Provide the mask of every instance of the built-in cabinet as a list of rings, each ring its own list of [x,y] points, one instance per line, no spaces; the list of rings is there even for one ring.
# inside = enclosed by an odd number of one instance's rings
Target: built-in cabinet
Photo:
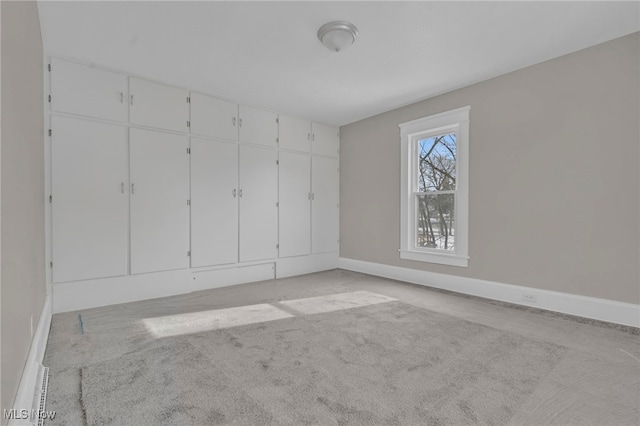
[[[237,141],[238,137],[238,105],[232,102],[196,93],[192,93],[190,97],[191,114],[190,125],[192,134],[214,138],[233,141]]]
[[[238,120],[239,124],[239,141],[242,143],[262,145],[275,148],[278,142],[278,114],[273,112],[259,109],[242,105],[238,105],[239,116]]]
[[[128,235],[129,231],[128,160],[127,127],[119,125],[107,124],[72,118],[56,116],[52,118],[53,132],[51,138],[51,160],[53,173],[50,200],[55,207],[51,216],[53,249],[52,253],[53,279],[58,282],[124,275],[128,274]]]
[[[280,257],[299,256],[315,253],[333,252],[338,250],[339,184],[339,168],[337,159],[339,144],[339,137],[337,129],[297,118],[280,115],[280,158],[279,177],[280,215],[279,219]]]
[[[279,208],[279,253],[280,257],[308,255],[311,251],[311,158],[309,154],[303,153],[281,151],[279,155]]]
[[[189,91],[141,79],[130,77],[129,82],[130,96],[129,94],[130,122],[137,125],[176,131],[187,132],[189,125]]]
[[[198,267],[231,264],[238,262],[238,144],[200,138],[191,138],[191,267]]]
[[[264,272],[258,266],[281,259],[310,258],[316,254],[333,252],[337,261],[338,239],[338,133],[336,128],[129,76],[57,59],[51,59],[51,252],[53,282],[60,283],[179,270],[203,271],[248,266],[246,276],[263,276]]]
[[[278,221],[278,195],[277,152],[273,150],[250,146],[240,146],[239,165],[239,232],[239,249],[241,262],[273,259],[277,257]]]
[[[121,122],[128,122],[128,107],[129,97],[127,76],[123,75],[58,59],[53,57],[50,64],[51,70],[51,87],[49,100],[52,111]]]
[[[318,253],[338,251],[339,209],[339,198],[338,194],[339,178],[338,159],[334,158],[318,156],[312,156],[312,253]]]
[[[130,131],[130,188],[131,211],[130,215],[131,227],[131,270],[132,274],[186,268],[189,264],[189,178],[188,141],[187,136],[133,128]]]

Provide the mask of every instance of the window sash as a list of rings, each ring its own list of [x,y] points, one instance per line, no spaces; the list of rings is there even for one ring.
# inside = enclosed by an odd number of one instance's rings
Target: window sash
[[[469,121],[470,106],[463,107],[399,124],[401,148],[401,200],[400,246],[399,251],[401,259],[462,267],[468,267],[469,221]],[[419,185],[418,140],[445,134],[454,132],[456,136],[456,185],[454,190],[421,192]],[[446,192],[454,194],[454,228],[455,236],[454,245],[455,253],[451,250],[435,249],[427,247],[417,247],[417,196],[422,195],[435,195]]]
[[[459,251],[458,245],[454,243],[453,251],[452,250],[421,246],[418,245],[418,236],[419,230],[418,221],[419,197],[423,196],[453,194],[454,196],[453,204],[454,218],[453,220],[455,233],[453,234],[454,238],[458,234],[457,229],[458,213],[458,191],[449,190],[447,191],[419,192],[414,192],[412,199],[412,208],[413,214],[411,219],[412,225],[412,233],[413,237],[411,243],[412,250],[423,252],[438,253],[453,255],[458,255]]]

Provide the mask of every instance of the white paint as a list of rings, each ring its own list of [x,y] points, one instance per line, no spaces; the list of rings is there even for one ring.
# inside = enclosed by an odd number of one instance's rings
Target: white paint
[[[13,408],[17,410],[27,409],[31,410],[34,398],[38,376],[38,367],[42,364],[48,339],[51,323],[52,313],[51,298],[47,296],[44,303],[29,351],[14,403]],[[9,426],[15,426],[23,424],[30,425],[31,423],[18,420],[13,420],[9,422]]]
[[[169,130],[184,132],[188,130],[187,122],[189,121],[189,105],[186,100],[189,96],[189,91],[141,79],[130,77],[129,82],[130,95],[129,100],[129,106],[130,110],[129,119],[131,123],[146,126]]]
[[[191,267],[198,267],[236,263],[238,259],[238,148],[237,144],[191,137],[191,209]]]
[[[130,133],[130,170],[131,184],[129,189],[131,206],[130,220],[131,224],[131,274],[186,268],[189,264],[189,209],[187,203],[189,196],[189,158],[187,153],[188,139],[184,136],[131,128]]]
[[[45,50],[141,75],[180,86],[189,86],[217,96],[335,125],[344,124],[559,56],[637,31],[640,27],[638,2],[272,2],[56,2],[40,1],[38,7]],[[316,32],[321,25],[337,19],[350,21],[358,27],[360,35],[355,44],[342,53],[329,52],[317,39]]]
[[[244,105],[239,105],[238,109],[239,123],[239,141],[243,143],[262,145],[276,148],[277,145],[278,131],[277,113],[251,107]]]
[[[51,61],[51,109],[54,111],[122,122],[128,121],[128,101],[129,97],[127,76],[122,74],[107,71],[59,59],[54,57]]]
[[[461,267],[468,267],[469,177],[469,106],[463,107],[399,124],[400,130],[401,158],[401,195],[400,199],[401,237],[399,253],[401,259],[443,264]],[[448,133],[456,133],[456,190],[452,191],[455,195],[455,244],[453,252],[420,247],[417,244],[417,196],[419,191],[418,182],[419,173],[418,169],[417,148],[418,141],[425,138]]]
[[[240,146],[239,179],[239,199],[240,206],[239,223],[239,258],[241,262],[277,258],[278,221],[277,166],[277,151],[260,147]]]
[[[345,258],[339,258],[339,268],[397,280],[408,282],[470,295],[522,305],[604,321],[636,327],[640,327],[640,306],[633,304],[539,289],[458,276],[448,275]],[[522,300],[522,293],[538,296],[538,303],[527,303]]]
[[[190,96],[190,130],[192,134],[234,141],[238,140],[238,106],[236,103],[192,92]]]
[[[279,117],[279,148],[284,149],[304,152],[309,153],[311,149],[311,122],[308,120],[302,119],[280,114]]]
[[[338,128],[314,122],[312,125],[312,153],[314,154],[325,155],[333,157],[337,157],[339,153],[339,132]]]
[[[52,171],[52,208],[53,280],[59,282],[124,275],[128,272],[129,217],[128,180],[128,155],[127,132],[125,127],[66,117],[55,116],[52,120],[53,134],[51,138]]]
[[[207,271],[191,271],[187,269],[91,280],[54,284],[53,295],[53,312],[57,313],[104,306],[188,293],[196,291],[270,279],[274,278],[274,263],[265,263],[246,266],[239,265]]]
[[[339,216],[339,184],[338,159],[318,156],[312,156],[312,253],[333,252],[338,250]]]
[[[339,256],[337,251],[328,253],[312,254],[307,256],[303,256],[280,258],[276,260],[276,278],[282,278],[323,271],[334,269],[338,268],[338,260]]]
[[[279,177],[278,181],[279,191],[279,257],[297,256],[311,254],[311,202],[310,198],[311,188],[311,159],[309,154],[289,152],[279,152]]]
[[[396,301],[397,299],[367,291],[356,291],[354,292],[344,293],[300,299],[277,302],[289,308],[304,314],[314,314],[323,313],[372,305]]]
[[[231,308],[186,313],[143,319],[142,323],[147,330],[157,338],[161,338],[189,334],[240,326],[244,325],[261,323],[293,317],[295,316],[268,304],[258,304]]]

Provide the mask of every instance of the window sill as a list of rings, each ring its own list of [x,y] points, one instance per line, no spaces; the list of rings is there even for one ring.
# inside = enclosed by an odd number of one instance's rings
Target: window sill
[[[414,251],[406,250],[399,250],[401,259],[425,262],[461,267],[468,267],[468,262],[469,258],[450,254],[431,252]]]

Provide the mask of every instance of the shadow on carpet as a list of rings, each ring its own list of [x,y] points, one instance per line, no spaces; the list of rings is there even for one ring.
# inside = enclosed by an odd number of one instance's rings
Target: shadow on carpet
[[[565,348],[397,302],[314,315],[304,315],[263,323],[154,340],[118,358],[89,365],[81,369],[81,400],[88,425],[153,425],[166,424],[199,425],[223,424],[360,425],[429,424],[437,425],[482,424],[504,424],[564,355]]]

